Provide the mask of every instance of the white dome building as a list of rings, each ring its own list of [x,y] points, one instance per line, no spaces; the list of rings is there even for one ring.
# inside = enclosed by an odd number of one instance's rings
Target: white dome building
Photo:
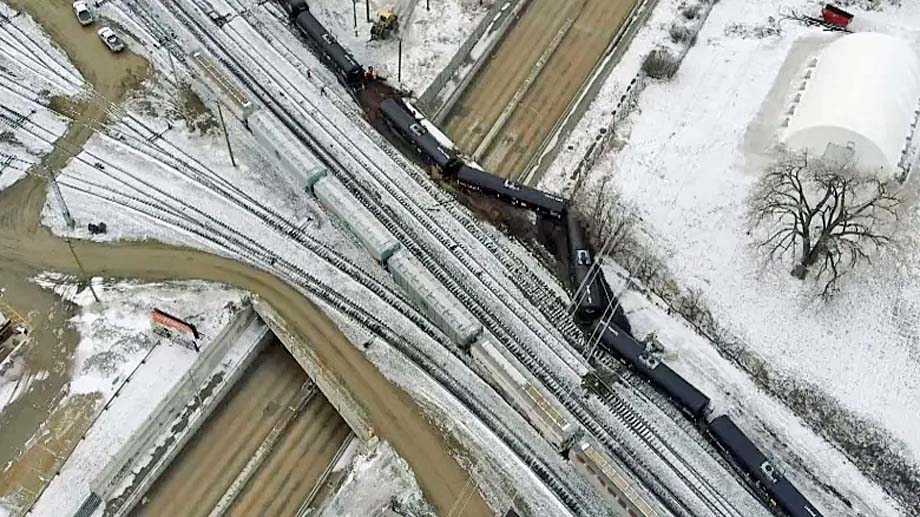
[[[830,160],[849,161],[861,170],[876,173],[882,179],[887,180],[909,172],[905,157],[916,126],[920,101],[920,61],[908,43],[894,37],[877,33],[857,33],[842,37],[829,45],[810,63],[784,123],[787,128],[781,139],[791,150],[801,151]]]

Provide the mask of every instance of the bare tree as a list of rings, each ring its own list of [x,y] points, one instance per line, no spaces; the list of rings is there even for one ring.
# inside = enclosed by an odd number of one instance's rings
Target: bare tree
[[[755,227],[765,227],[767,231],[757,244],[774,259],[790,254],[796,256],[796,264],[790,273],[797,278],[805,279],[810,270],[814,270],[816,281],[825,280],[822,295],[828,295],[835,291],[840,277],[861,262],[872,262],[869,253],[891,245],[893,224],[898,218],[896,209],[901,202],[886,183],[874,178],[860,177],[847,165],[840,165],[809,159],[808,155],[794,155],[785,157],[772,166],[756,188],[751,200],[751,221]]]

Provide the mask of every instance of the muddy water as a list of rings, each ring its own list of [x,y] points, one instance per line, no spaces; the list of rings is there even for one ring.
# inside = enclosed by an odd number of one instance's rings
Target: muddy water
[[[140,278],[149,280],[200,279],[221,282],[261,295],[288,322],[299,338],[313,346],[321,363],[364,407],[380,437],[390,442],[412,468],[426,496],[441,514],[447,514],[466,483],[467,474],[451,455],[443,436],[423,415],[411,396],[389,383],[320,310],[297,291],[271,275],[213,255],[151,243],[107,245],[76,241],[73,246],[88,274],[124,278]],[[46,351],[48,360],[69,364],[75,342],[74,334],[59,330],[73,309],[55,305],[54,299],[23,280],[39,272],[49,270],[78,274],[77,267],[65,243],[38,225],[46,188],[43,182],[31,176],[0,194],[0,285],[17,285],[17,300],[10,299],[18,309],[48,320],[46,332],[36,337],[33,347]],[[127,54],[116,56],[97,50],[101,47],[90,30],[81,28],[73,20],[69,2],[65,0],[2,0],[31,14],[48,30],[87,79],[95,83],[97,90],[116,102],[146,74],[144,61]],[[17,409],[20,417],[37,425],[47,415],[52,399],[35,399]],[[480,516],[492,514],[478,492],[458,515]],[[66,149],[79,149],[91,134],[78,128],[65,134]],[[54,151],[47,160],[50,169],[62,167],[71,157],[66,153]],[[74,416],[61,426],[77,436],[85,430],[85,422]],[[101,109],[89,104],[81,117],[88,122],[105,116]],[[57,382],[58,392],[66,384],[66,372],[47,380],[51,391]],[[17,480],[0,477],[0,494]],[[13,449],[20,448],[5,430],[2,441]],[[65,417],[72,413],[73,408],[58,408]]]

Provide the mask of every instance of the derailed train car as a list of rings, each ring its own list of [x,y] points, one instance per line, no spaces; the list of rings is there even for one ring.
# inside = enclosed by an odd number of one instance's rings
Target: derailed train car
[[[599,267],[594,266],[594,260],[581,226],[574,212],[569,212],[566,216],[570,269],[574,294],[575,314],[577,319],[586,322],[595,321],[602,315],[609,305],[606,289],[603,283],[603,276]]]
[[[708,431],[719,446],[734,461],[737,466],[753,480],[755,485],[767,495],[770,503],[792,517],[822,517],[822,515],[781,472],[774,467],[767,458],[728,416],[723,415],[711,420]]]
[[[539,212],[555,219],[560,219],[564,216],[566,209],[566,200],[562,197],[523,185],[517,182],[500,177],[464,164],[459,169],[457,175],[458,182],[463,186],[498,198],[510,204]]]
[[[380,105],[380,110],[384,123],[408,143],[410,143],[425,160],[435,166],[446,175],[454,175],[462,163],[454,150],[442,144],[425,126],[403,103],[401,99],[386,99]]]
[[[555,397],[546,390],[523,365],[492,338],[485,336],[471,346],[470,351],[472,356],[482,367],[507,400],[517,409],[522,412],[546,439],[560,452],[567,450],[576,436],[578,426],[574,418]]]
[[[310,10],[307,1],[308,0],[279,0],[279,3],[289,18],[293,19],[302,12]]]
[[[391,100],[380,106],[384,121],[405,140],[413,145],[423,158],[450,176],[463,173],[463,185],[523,207],[545,213],[553,217],[565,217],[567,211],[564,200],[534,189],[527,189],[465,165],[454,148],[436,138],[423,116],[401,100]],[[708,433],[755,482],[757,486],[769,495],[772,504],[794,517],[817,517],[821,515],[785,477],[776,473],[753,443],[726,417],[718,417],[710,423]],[[630,337],[623,338],[616,327],[610,327],[602,339],[605,350],[627,363],[696,420],[702,423],[709,406],[709,399],[669,367],[645,352],[644,348]],[[437,300],[452,300],[452,296],[441,285],[410,281],[411,257],[403,250],[394,253],[386,260],[394,277],[438,324],[458,344],[469,345],[483,329],[471,316],[458,315],[438,318],[438,311],[444,309]],[[295,26],[343,84],[354,90],[364,86],[364,69],[310,13],[305,0],[279,0]],[[582,286],[575,315],[584,322],[594,321],[602,315],[607,306],[607,295],[601,274],[586,283],[591,273],[592,258],[581,229],[573,216],[567,219],[570,262],[575,290]],[[318,181],[319,173],[314,169],[300,169],[305,182]],[[296,170],[298,166],[290,159],[284,168]],[[405,271],[393,272],[406,264]],[[542,207],[538,195],[544,195]],[[556,203],[562,201],[561,211]]]
[[[647,352],[644,346],[626,333],[612,326],[608,326],[601,335],[600,344],[605,352],[615,357],[639,373],[650,383],[676,403],[680,408],[695,420],[700,420],[705,416],[710,404],[710,398],[703,393],[668,366]]]

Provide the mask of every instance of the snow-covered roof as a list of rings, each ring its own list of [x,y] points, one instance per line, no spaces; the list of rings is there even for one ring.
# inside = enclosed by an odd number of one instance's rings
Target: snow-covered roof
[[[805,74],[805,80],[796,95],[792,115],[783,139],[791,149],[807,151],[817,156],[849,157],[852,148],[852,162],[860,168],[877,172],[885,179],[895,174],[912,133],[920,96],[920,61],[911,47],[900,39],[880,33],[857,33],[842,37],[827,46],[811,64]]]

